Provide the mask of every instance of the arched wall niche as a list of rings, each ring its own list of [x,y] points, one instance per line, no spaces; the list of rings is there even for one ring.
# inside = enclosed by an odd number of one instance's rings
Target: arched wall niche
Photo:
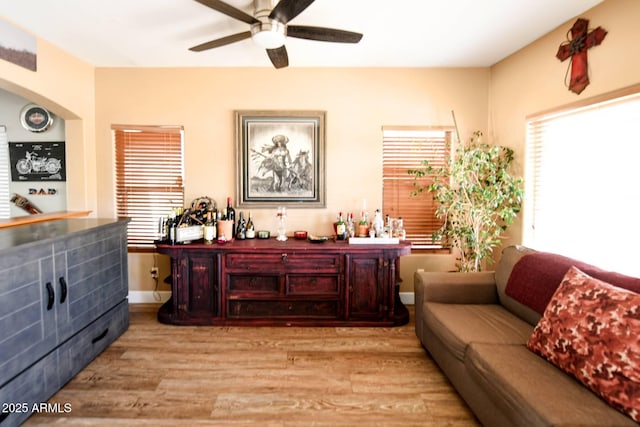
[[[85,161],[86,151],[85,143],[88,130],[84,128],[86,124],[80,116],[59,103],[30,89],[0,77],[0,88],[23,98],[28,101],[42,106],[54,114],[58,120],[64,120],[65,126],[64,136],[66,147],[67,178],[66,187],[66,209],[72,211],[79,211],[92,210],[91,216],[96,216],[96,196],[94,191],[90,191],[88,185],[93,179],[86,173],[87,169]]]

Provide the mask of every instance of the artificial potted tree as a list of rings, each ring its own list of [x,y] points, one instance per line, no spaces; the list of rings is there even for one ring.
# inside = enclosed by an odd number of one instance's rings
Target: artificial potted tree
[[[481,141],[482,133],[478,131],[474,132],[468,143],[461,143],[454,114],[457,143],[452,156],[442,167],[434,167],[424,160],[420,169],[409,170],[409,174],[414,176],[415,195],[426,191],[432,193],[434,199],[437,203],[436,216],[444,221],[443,226],[433,236],[434,240],[441,240],[445,246],[455,249],[459,252],[458,270],[464,272],[481,271],[484,263],[493,264],[493,249],[501,244],[500,236],[513,221],[520,209],[524,193],[522,186],[522,179],[514,177],[508,171],[514,157],[513,150],[507,147],[487,144]],[[433,176],[432,182],[424,182],[422,177]]]

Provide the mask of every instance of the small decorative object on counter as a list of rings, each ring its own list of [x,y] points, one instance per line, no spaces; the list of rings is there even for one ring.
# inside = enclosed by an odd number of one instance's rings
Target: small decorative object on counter
[[[384,223],[381,211],[378,209],[376,209],[372,223],[371,229],[375,232],[374,237],[382,237],[383,235],[384,227]]]
[[[287,241],[286,230],[285,222],[286,214],[286,207],[281,206],[277,208],[277,214],[276,214],[278,221],[277,235],[276,240],[281,241]]]
[[[357,233],[358,237],[368,237],[369,233],[369,226],[368,215],[364,209],[361,213],[361,218],[358,224],[358,231]]]
[[[270,232],[267,230],[260,230],[256,232],[258,240],[259,239],[269,239],[270,237]]]
[[[42,213],[42,211],[36,207],[33,203],[26,198],[16,193],[14,193],[10,201],[18,207],[22,209],[32,215]]]
[[[294,238],[299,240],[303,240],[307,238],[307,232],[305,231],[294,231]]]

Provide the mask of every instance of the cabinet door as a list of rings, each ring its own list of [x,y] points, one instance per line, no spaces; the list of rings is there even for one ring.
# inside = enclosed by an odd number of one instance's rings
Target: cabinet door
[[[217,258],[215,255],[203,253],[204,254],[192,254],[183,258],[181,264],[181,286],[179,286],[179,296],[178,307],[180,311],[184,312],[189,316],[196,315],[194,316],[202,315],[209,318],[219,316],[219,289],[217,279]]]
[[[58,342],[63,342],[91,322],[126,298],[128,291],[126,239],[125,241],[123,226],[110,226],[95,229],[90,233],[75,235],[54,243],[55,255],[55,285],[59,290],[60,296],[56,302],[58,309]]]
[[[34,246],[3,255],[0,264],[0,386],[45,355],[56,346],[56,321],[55,292],[53,280],[53,266],[52,245],[48,244],[40,247]]]
[[[349,294],[349,318],[354,319],[371,320],[383,318],[388,310],[388,306],[387,301],[389,296],[387,276],[388,264],[381,254],[372,253],[364,255],[358,254],[348,256],[349,268],[348,286]]]

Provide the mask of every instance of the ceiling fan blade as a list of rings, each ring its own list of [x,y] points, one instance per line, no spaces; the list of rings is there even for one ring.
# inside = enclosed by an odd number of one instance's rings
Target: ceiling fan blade
[[[201,4],[226,15],[249,24],[261,22],[254,17],[226,3],[222,1],[216,0],[194,0]]]
[[[252,33],[249,31],[239,33],[235,34],[218,39],[214,40],[189,48],[190,51],[198,52],[227,45],[235,42],[250,38]]]
[[[272,63],[276,69],[287,67],[289,63],[288,60],[288,56],[287,51],[284,45],[280,47],[273,49],[266,49],[268,55]]]
[[[284,24],[286,24],[297,16],[310,5],[315,1],[313,0],[280,0],[278,4],[274,8],[271,12],[269,16],[270,19],[274,19]]]
[[[336,29],[322,27],[289,25],[287,28],[287,36],[311,40],[344,43],[358,43],[364,35],[354,32]]]

